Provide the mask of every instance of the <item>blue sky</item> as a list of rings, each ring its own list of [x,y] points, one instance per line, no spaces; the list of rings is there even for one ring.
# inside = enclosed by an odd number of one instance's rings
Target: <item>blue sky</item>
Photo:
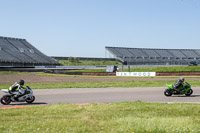
[[[62,56],[85,57],[105,57],[105,46],[141,48],[147,48],[192,49],[200,49],[200,0],[0,0],[0,36],[12,37],[25,39],[48,56]]]

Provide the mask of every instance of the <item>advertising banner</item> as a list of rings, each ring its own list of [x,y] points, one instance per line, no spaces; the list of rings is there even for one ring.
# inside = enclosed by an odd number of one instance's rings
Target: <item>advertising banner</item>
[[[156,76],[156,72],[118,72],[117,71],[116,76]]]

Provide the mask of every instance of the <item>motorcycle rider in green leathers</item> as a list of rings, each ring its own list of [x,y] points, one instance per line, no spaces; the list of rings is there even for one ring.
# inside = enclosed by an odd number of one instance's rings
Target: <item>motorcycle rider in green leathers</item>
[[[179,87],[183,85],[184,81],[184,77],[183,79],[182,77],[178,80],[177,81],[173,86],[174,90],[177,91],[178,94],[180,94],[180,90]]]

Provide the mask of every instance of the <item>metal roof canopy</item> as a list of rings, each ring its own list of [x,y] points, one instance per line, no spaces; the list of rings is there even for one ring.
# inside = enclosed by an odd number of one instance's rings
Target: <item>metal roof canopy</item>
[[[176,65],[187,64],[192,60],[199,60],[200,58],[200,49],[167,49],[149,48],[136,48],[118,47],[110,47],[106,46],[105,49],[111,53],[114,56],[123,62],[127,62],[127,64],[134,64],[138,65],[139,64],[143,65],[148,64],[146,65],[152,64],[163,65],[167,64],[172,65]]]

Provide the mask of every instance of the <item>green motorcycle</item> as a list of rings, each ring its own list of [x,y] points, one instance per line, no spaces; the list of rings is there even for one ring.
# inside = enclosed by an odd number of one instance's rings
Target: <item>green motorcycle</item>
[[[169,88],[165,89],[164,94],[166,96],[178,95],[182,95],[185,94],[186,96],[190,96],[193,92],[192,88],[191,90],[191,85],[189,83],[185,82],[186,83],[182,83],[184,84],[178,88],[180,91],[180,93],[178,93],[175,89],[174,91],[173,85],[168,85],[166,86]]]

